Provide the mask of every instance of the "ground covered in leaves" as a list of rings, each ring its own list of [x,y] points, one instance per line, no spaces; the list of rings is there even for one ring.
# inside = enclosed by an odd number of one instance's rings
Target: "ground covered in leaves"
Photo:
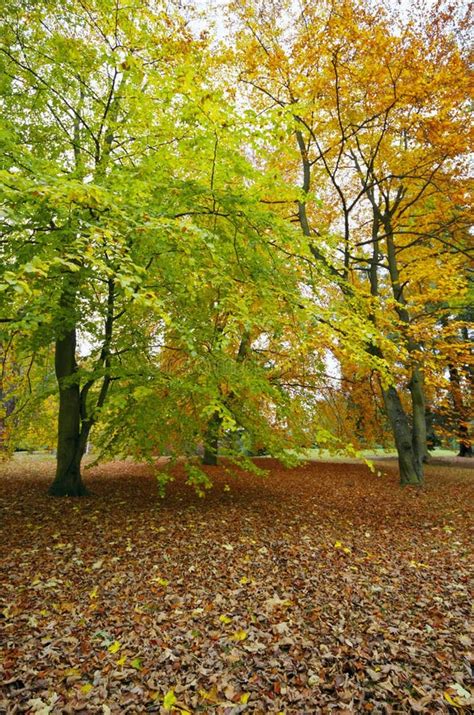
[[[186,487],[179,467],[164,499],[157,495],[156,482],[149,469],[126,462],[97,467],[85,475],[94,496],[81,499],[52,499],[44,495],[54,467],[51,460],[17,459],[0,467],[3,517],[1,607],[3,661],[1,677],[0,713],[108,713],[177,712],[230,714],[245,713],[345,713],[474,712],[469,693],[472,675],[469,582],[473,564],[468,516],[473,494],[474,471],[455,466],[428,466],[427,487],[421,491],[398,489],[394,466],[384,463],[378,476],[362,465],[312,462],[290,471],[267,459],[268,478],[210,468],[216,487],[202,500]]]

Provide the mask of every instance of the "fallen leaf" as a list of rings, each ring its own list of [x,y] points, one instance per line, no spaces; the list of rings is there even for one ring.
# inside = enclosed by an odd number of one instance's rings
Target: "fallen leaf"
[[[174,689],[170,689],[165,695],[163,700],[163,704],[164,708],[170,710],[177,701],[177,699],[174,693]]]
[[[230,636],[230,639],[235,641],[238,642],[243,641],[248,637],[248,633],[245,631],[241,629],[240,629],[236,631]]]

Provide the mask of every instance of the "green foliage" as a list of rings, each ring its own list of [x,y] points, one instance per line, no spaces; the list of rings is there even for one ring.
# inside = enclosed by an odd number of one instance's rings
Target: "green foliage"
[[[223,434],[243,429],[254,449],[263,448],[284,458],[288,448],[312,444],[301,391],[291,386],[301,358],[316,347],[304,345],[315,308],[302,298],[300,263],[289,258],[309,252],[297,230],[262,200],[275,181],[249,158],[260,140],[250,123],[256,116],[232,110],[219,83],[205,39],[194,37],[183,18],[160,3],[134,3],[121,7],[108,0],[95,0],[86,7],[72,0],[60,6],[44,0],[32,5],[22,2],[11,3],[2,21],[4,41],[0,51],[3,94],[0,179],[4,260],[0,269],[1,345],[13,342],[18,354],[47,355],[52,345],[73,330],[77,335],[77,362],[61,385],[80,384],[82,424],[97,424],[94,440],[104,457],[125,454],[150,461],[156,453],[193,454],[202,443],[210,416],[218,414]],[[189,479],[199,490],[207,485],[192,465]],[[242,451],[228,443],[227,453],[238,458]]]

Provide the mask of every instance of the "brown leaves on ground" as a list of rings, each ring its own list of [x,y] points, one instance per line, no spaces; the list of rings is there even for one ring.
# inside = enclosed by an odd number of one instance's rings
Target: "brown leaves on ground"
[[[69,713],[189,712],[194,713],[340,713],[471,712],[471,649],[469,582],[472,565],[467,518],[473,490],[470,471],[457,467],[429,466],[426,490],[399,490],[393,466],[384,464],[382,477],[370,473],[366,467],[352,464],[310,463],[290,471],[266,459],[271,475],[266,478],[211,468],[215,486],[205,499],[199,499],[185,484],[179,467],[165,499],[158,498],[154,477],[146,468],[123,462],[96,468],[85,477],[95,496],[79,499],[50,499],[44,494],[52,473],[52,462],[18,459],[2,467],[3,537],[2,621],[3,633],[2,712]]]

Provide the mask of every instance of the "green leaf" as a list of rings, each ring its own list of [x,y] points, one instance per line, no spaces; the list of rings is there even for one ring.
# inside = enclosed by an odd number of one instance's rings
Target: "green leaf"
[[[177,698],[175,697],[174,690],[172,689],[167,692],[165,696],[164,695],[163,705],[166,709],[170,710],[177,701]]]

